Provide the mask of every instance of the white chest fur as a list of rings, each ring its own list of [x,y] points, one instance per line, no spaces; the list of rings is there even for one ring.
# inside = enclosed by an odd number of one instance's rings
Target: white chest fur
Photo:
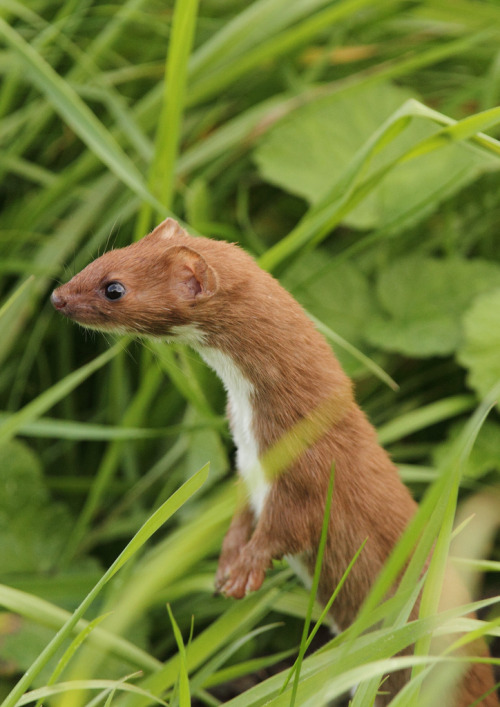
[[[253,386],[243,375],[238,367],[230,357],[217,349],[197,344],[194,348],[198,351],[207,364],[214,370],[222,381],[227,392],[233,437],[237,450],[237,463],[238,469],[246,484],[251,504],[255,513],[258,517],[262,511],[270,486],[259,460],[259,449],[253,430],[253,423],[254,413],[252,403]]]

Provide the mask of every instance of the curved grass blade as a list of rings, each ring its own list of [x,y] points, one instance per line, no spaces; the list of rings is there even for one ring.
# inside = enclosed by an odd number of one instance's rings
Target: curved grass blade
[[[28,620],[50,628],[56,631],[60,630],[62,626],[71,619],[71,613],[47,601],[27,592],[0,584],[0,606],[9,611],[14,612],[24,617]],[[96,627],[89,637],[89,642],[97,648],[99,647],[135,667],[148,672],[153,672],[161,666],[160,662],[138,647],[121,637],[111,633],[102,628]],[[84,619],[80,619],[75,625],[72,633],[85,631],[90,623]]]
[[[476,402],[474,397],[469,395],[457,395],[442,399],[401,415],[395,418],[378,429],[378,439],[382,445],[387,445],[439,422],[446,420],[469,411],[475,407]]]
[[[500,109],[494,109],[459,121],[455,121],[411,98],[391,115],[361,148],[350,163],[344,174],[322,201],[310,209],[298,225],[284,238],[266,252],[259,261],[262,268],[272,270],[303,247],[320,242],[342,218],[376,186],[386,174],[398,165],[416,157],[421,153],[436,150],[453,141],[468,140],[495,155],[500,155],[500,142],[478,131],[500,122]],[[421,118],[445,127],[435,135],[421,141],[363,182],[360,181],[370,165],[372,158],[394,139],[408,124],[410,118]]]
[[[190,707],[191,703],[189,681],[187,668],[186,651],[181,632],[172,612],[170,604],[167,604],[167,609],[173,630],[176,643],[178,648],[179,660],[179,674],[178,678],[179,694],[179,707]]]
[[[236,673],[245,674],[245,669],[242,665],[236,666],[230,665],[228,668],[215,672],[223,664],[246,644],[258,636],[284,625],[281,621],[276,623],[260,626],[250,631],[227,646],[202,667],[194,677],[192,681],[194,691],[198,689],[200,685],[205,688],[210,685],[214,685],[232,678],[223,679],[223,675],[232,675],[233,680]],[[264,658],[258,658],[247,662],[253,664],[253,670],[257,669],[257,664],[265,665],[278,661],[278,656],[273,656],[271,662],[268,656]],[[290,655],[296,651],[292,649],[280,655]]]
[[[26,704],[40,700],[44,700],[51,696],[71,691],[92,690],[118,690],[137,694],[148,697],[150,701],[168,707],[167,703],[159,698],[152,695],[139,687],[121,681],[105,680],[75,680],[41,688],[28,692],[18,700],[17,707],[21,707]]]
[[[262,589],[257,593],[250,595],[240,602],[234,604],[211,624],[191,642],[187,656],[187,668],[190,673],[199,667],[230,642],[238,635],[256,623],[272,606],[279,593],[279,589],[272,585],[281,582],[281,576],[274,582],[268,582],[266,588]],[[141,684],[146,689],[156,694],[161,694],[166,690],[172,687],[179,672],[179,655],[175,656],[167,661],[160,670],[146,678]],[[127,696],[123,707],[143,707],[147,704],[146,700],[133,696]]]
[[[362,364],[372,373],[391,388],[392,390],[397,391],[399,387],[392,377],[383,370],[380,366],[345,339],[338,334],[309,312],[307,312],[308,317],[314,322],[318,330],[328,339],[342,348]]]
[[[100,623],[106,618],[106,614],[97,617],[92,621],[86,625],[74,639],[65,651],[63,655],[60,659],[55,669],[47,682],[47,688],[55,684],[69,662],[80,646]],[[43,703],[43,699],[41,698],[36,702],[36,707],[42,707]]]

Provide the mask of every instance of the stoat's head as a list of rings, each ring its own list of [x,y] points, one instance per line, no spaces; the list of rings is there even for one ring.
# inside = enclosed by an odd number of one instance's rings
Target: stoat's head
[[[52,304],[61,313],[84,326],[99,330],[157,336],[170,336],[178,325],[191,324],[215,294],[218,288],[218,280],[216,272],[196,248],[196,242],[202,240],[191,237],[172,219],[167,219],[150,234],[139,241],[125,248],[109,251],[91,263],[67,283],[54,290],[51,297]]]

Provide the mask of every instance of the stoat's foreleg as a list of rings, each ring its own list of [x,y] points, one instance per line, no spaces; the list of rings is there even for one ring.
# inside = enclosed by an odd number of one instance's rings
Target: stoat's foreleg
[[[310,529],[303,526],[304,518],[289,510],[297,505],[292,505],[290,494],[293,490],[286,473],[282,477],[274,481],[250,539],[240,549],[238,553],[233,553],[231,560],[224,555],[224,581],[219,588],[224,595],[242,599],[247,593],[258,590],[264,581],[266,570],[270,567],[273,559],[279,559],[286,555],[295,555],[311,547]],[[231,538],[230,546],[235,547]]]
[[[255,516],[249,504],[245,504],[241,509],[237,510],[232,520],[229,528],[223,540],[215,581],[215,589],[220,592],[229,578],[231,568],[235,565],[242,549],[246,545],[250,538],[255,525]]]

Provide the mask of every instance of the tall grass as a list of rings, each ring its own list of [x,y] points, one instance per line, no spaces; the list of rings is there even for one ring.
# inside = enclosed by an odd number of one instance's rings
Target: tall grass
[[[213,0],[163,3],[129,0],[115,7],[91,0],[56,4],[41,0],[35,4],[3,3],[1,16],[0,169],[3,177],[0,257],[0,696],[5,707],[28,703],[145,705],[166,699],[170,704],[319,705],[360,684],[353,706],[372,705],[386,671],[411,666],[413,679],[392,704],[435,704],[466,664],[452,653],[433,655],[430,635],[487,637],[498,657],[498,484],[500,441],[496,384],[500,380],[497,300],[500,287],[499,222],[500,112],[499,9],[493,1],[369,2],[365,0]],[[212,595],[217,553],[236,501],[230,437],[223,421],[224,394],[215,378],[190,351],[93,336],[56,318],[47,300],[51,289],[108,247],[128,244],[169,213],[186,223],[192,232],[240,242],[291,289],[317,323],[356,382],[358,397],[421,504],[419,513],[380,576],[353,627],[311,652],[304,620],[317,632],[325,617],[284,565],[276,565],[260,592],[236,603]],[[472,576],[475,593],[469,605],[439,610],[437,599],[448,557]],[[417,578],[434,543],[437,551],[425,580],[419,620],[406,622],[422,586]],[[453,531],[455,512],[478,506],[483,511]],[[412,555],[397,595],[384,603],[383,598]],[[465,537],[468,555],[458,561],[452,553]],[[415,643],[415,656],[393,657]],[[289,678],[297,654],[300,668]],[[476,608],[482,619],[467,617]]]

